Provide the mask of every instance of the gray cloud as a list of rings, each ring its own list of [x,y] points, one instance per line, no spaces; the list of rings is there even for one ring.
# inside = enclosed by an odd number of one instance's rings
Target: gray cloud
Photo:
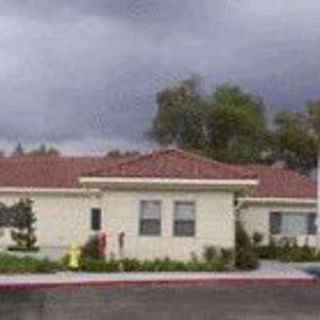
[[[68,152],[94,152],[117,146],[146,148],[152,145],[144,136],[155,111],[155,95],[158,90],[194,73],[201,75],[209,88],[226,81],[233,81],[242,85],[249,90],[264,96],[271,110],[281,107],[300,109],[306,100],[319,96],[320,73],[319,58],[320,23],[319,19],[320,5],[318,1],[278,0],[259,2],[251,0],[227,1],[198,0],[152,0],[54,0],[0,0],[0,133],[2,146],[6,147],[20,141],[26,144],[48,142],[59,146]]]

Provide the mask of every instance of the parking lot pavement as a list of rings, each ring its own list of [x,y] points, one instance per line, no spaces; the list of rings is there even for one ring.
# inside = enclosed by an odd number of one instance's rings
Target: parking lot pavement
[[[236,287],[198,287],[190,288],[176,287],[104,288],[74,288],[39,290],[8,290],[0,292],[0,320],[36,320],[40,319],[53,320],[91,320],[109,319],[116,320],[137,319],[142,320],[175,319],[179,320],[202,319],[237,320],[241,319],[250,320],[287,320],[320,320],[320,287],[278,287],[266,286],[258,287],[254,286],[244,287]]]

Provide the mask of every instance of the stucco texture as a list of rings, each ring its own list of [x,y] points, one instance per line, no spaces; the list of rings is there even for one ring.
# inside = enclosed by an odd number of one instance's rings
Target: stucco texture
[[[257,204],[248,204],[245,208],[241,210],[240,218],[243,224],[246,229],[251,235],[255,232],[258,232],[263,235],[263,244],[269,244],[270,238],[270,230],[269,219],[271,211],[272,212],[304,213],[307,214],[311,212],[316,212],[316,205],[305,205],[276,204],[261,204],[255,203]],[[308,245],[313,246],[317,243],[314,235],[301,235],[297,237],[298,244],[301,245],[308,243]],[[274,237],[279,239],[282,235]]]
[[[23,194],[9,194],[0,196],[0,202],[7,204],[12,204],[23,198],[30,198],[33,202],[33,209],[37,217],[36,227],[37,245],[43,247],[66,248],[73,244],[83,244],[90,235],[90,209],[95,200],[90,197],[86,197],[83,195],[51,194]],[[0,238],[1,246],[6,246],[13,243],[11,239],[9,230],[5,230],[4,236]]]
[[[119,257],[119,249],[118,236],[121,231],[125,233],[124,249],[123,253],[125,257],[134,257],[140,259],[169,257],[173,259],[185,260],[190,259],[192,253],[201,255],[205,246],[212,245],[217,247],[234,248],[234,226],[233,203],[233,194],[230,192],[207,192],[157,191],[113,191],[105,194],[103,198],[104,226],[108,236],[108,253]],[[161,201],[161,209],[162,231],[161,236],[139,236],[139,218],[140,200],[154,200]],[[195,218],[196,220],[196,232],[195,237],[173,237],[174,215],[174,205],[175,201],[193,201],[196,206]]]
[[[102,231],[107,234],[107,255],[119,257],[120,253],[118,237],[121,232],[125,232],[124,245],[121,256],[140,259],[148,259],[170,257],[171,259],[188,260],[193,252],[200,257],[205,246],[212,245],[219,247],[234,248],[234,226],[233,203],[233,193],[220,191],[177,191],[151,190],[147,191],[107,190],[98,197],[93,195],[40,194],[36,195],[12,194],[0,196],[0,201],[10,205],[21,198],[28,197],[34,201],[34,210],[37,216],[36,231],[39,246],[66,249],[73,244],[83,244],[92,233],[90,229],[90,211],[92,207],[102,207]],[[196,208],[195,216],[196,232],[194,237],[173,237],[174,213],[174,201],[194,201]],[[161,236],[139,236],[139,226],[140,204],[141,200],[156,200],[161,201]],[[0,238],[1,247],[12,243],[7,229],[4,236]]]

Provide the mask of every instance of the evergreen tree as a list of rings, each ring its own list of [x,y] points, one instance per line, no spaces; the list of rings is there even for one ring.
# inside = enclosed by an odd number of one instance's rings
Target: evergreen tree
[[[34,249],[37,239],[35,235],[35,227],[34,225],[37,219],[36,218],[32,208],[32,201],[29,199],[22,199],[17,203],[10,207],[10,225],[13,229],[11,232],[12,239],[17,243],[17,248],[29,250]]]

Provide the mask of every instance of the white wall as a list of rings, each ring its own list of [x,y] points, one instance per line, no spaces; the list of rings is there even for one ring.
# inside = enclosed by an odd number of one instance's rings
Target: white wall
[[[112,253],[118,257],[119,254],[118,236],[120,232],[125,232],[125,246],[124,255],[127,257],[143,259],[147,258],[168,257],[175,259],[189,260],[192,252],[194,252],[201,256],[204,246],[209,245],[230,248],[234,247],[234,227],[233,204],[233,196],[231,192],[196,192],[192,191],[188,192],[170,191],[110,191],[105,194],[103,201],[104,221],[103,224],[108,236],[108,253]],[[194,201],[196,205],[196,237],[173,237],[173,223],[174,201]],[[160,200],[162,205],[162,236],[139,236],[139,222],[140,200]]]
[[[34,210],[37,215],[36,232],[39,247],[57,247],[65,249],[74,243],[83,244],[92,233],[90,229],[90,211],[92,207],[101,206],[103,214],[102,221],[103,229],[107,234],[108,247],[107,252],[119,256],[118,239],[119,232],[125,232],[125,248],[124,253],[126,257],[144,259],[148,258],[165,257],[188,260],[193,252],[201,256],[204,246],[209,245],[228,248],[234,247],[234,231],[233,196],[232,192],[212,191],[203,191],[199,192],[193,191],[184,192],[174,191],[123,191],[106,191],[101,198],[61,194],[51,195],[47,194],[37,195],[0,195],[0,201],[10,205],[24,197],[30,197],[34,202]],[[139,229],[140,200],[160,200],[162,204],[162,236],[139,236]],[[173,217],[175,201],[194,201],[196,205],[196,237],[173,237]],[[0,237],[0,246],[5,246],[12,243],[8,230],[5,237]]]
[[[34,202],[33,208],[37,217],[36,228],[36,235],[38,240],[37,244],[42,247],[69,247],[72,243],[76,243],[80,244],[84,243],[90,234],[90,207],[97,201],[93,198],[89,198],[82,195],[54,194],[37,194],[33,195],[27,194],[8,194],[4,195],[0,195],[0,201],[9,205],[14,203],[23,198],[31,198]],[[5,236],[0,238],[0,246],[6,246],[13,243],[11,239],[9,230],[5,230]]]
[[[316,212],[316,206],[312,205],[294,205],[260,204],[249,204],[247,208],[242,209],[240,218],[244,225],[247,231],[251,234],[258,232],[264,235],[263,243],[268,245],[269,241],[269,220],[270,212],[292,212],[305,213]],[[310,246],[315,246],[315,236],[302,235],[297,238],[299,245],[303,245],[307,239]]]

